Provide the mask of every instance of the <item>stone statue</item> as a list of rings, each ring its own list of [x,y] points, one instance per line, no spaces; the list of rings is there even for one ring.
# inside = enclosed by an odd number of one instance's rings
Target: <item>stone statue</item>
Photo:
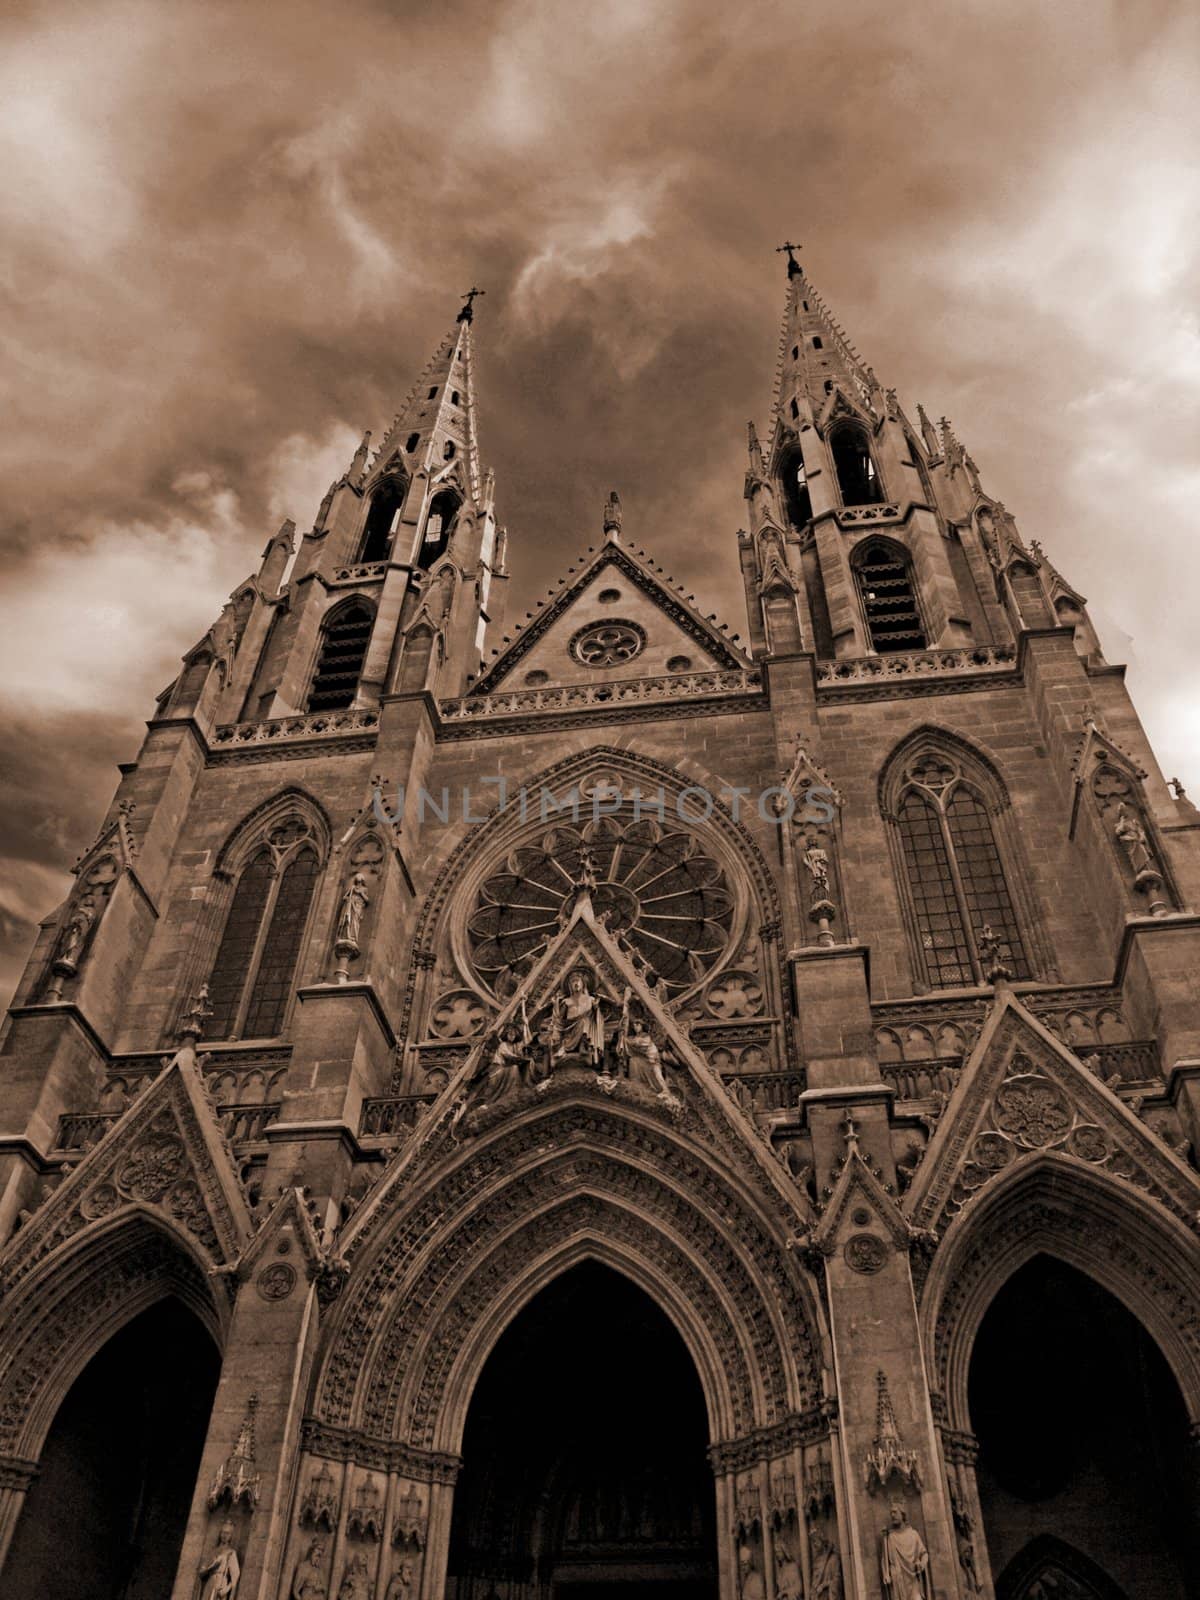
[[[1154,861],[1145,830],[1137,816],[1127,810],[1124,801],[1118,803],[1113,832],[1116,838],[1126,852],[1136,877],[1153,867]]]
[[[603,525],[605,533],[619,534],[622,524],[622,511],[619,497],[616,491],[611,491],[605,504]]]
[[[759,1571],[755,1553],[749,1545],[741,1545],[738,1552],[739,1572],[739,1600],[765,1600],[765,1587],[762,1575]]]
[[[413,1564],[409,1561],[403,1560],[389,1581],[384,1600],[410,1600],[414,1584]]]
[[[927,1549],[919,1532],[908,1524],[906,1508],[897,1501],[890,1508],[889,1523],[883,1531],[881,1547],[881,1571],[886,1600],[932,1600],[928,1569],[929,1561]]]
[[[366,1558],[363,1554],[359,1553],[352,1558],[344,1573],[338,1593],[338,1600],[369,1600],[369,1581]]]
[[[555,996],[553,1011],[553,1027],[556,1040],[552,1059],[558,1061],[570,1056],[584,1056],[595,1066],[602,1058],[605,1041],[604,1024],[599,1000],[589,989],[586,974],[577,969],[569,975],[567,993]]]
[[[952,1489],[951,1494],[951,1507],[958,1557],[967,1587],[971,1592],[978,1593],[983,1589],[979,1579],[973,1541],[973,1520]]]
[[[358,948],[363,917],[370,900],[367,876],[361,872],[354,872],[342,897],[337,928],[336,943]]]
[[[803,852],[801,858],[812,880],[814,896],[819,900],[828,900],[830,894],[829,861],[828,853],[817,844],[809,843]]]
[[[328,1582],[324,1572],[325,1546],[323,1539],[314,1539],[305,1556],[297,1563],[290,1593],[290,1600],[326,1600],[328,1592]]]
[[[232,1522],[226,1520],[219,1529],[217,1546],[210,1559],[202,1560],[199,1570],[199,1600],[235,1600],[240,1578],[240,1563],[234,1544],[235,1530]]]
[[[775,1547],[775,1586],[776,1600],[803,1600],[803,1585],[798,1563],[788,1548],[777,1537]]]
[[[91,894],[85,894],[76,904],[64,925],[57,962],[74,970],[95,919],[95,907]]]
[[[820,1528],[816,1528],[811,1537],[812,1572],[811,1577],[812,1600],[843,1600],[842,1564],[837,1549]]]
[[[640,1085],[660,1097],[668,1097],[670,1093],[663,1071],[661,1053],[657,1044],[649,1032],[646,1021],[639,1008],[630,1009],[628,991],[626,991],[617,1046],[618,1055],[624,1060],[631,1081]]]
[[[532,1060],[528,1028],[524,1032],[511,1022],[501,1030],[487,1059],[486,1093],[489,1100],[498,1100],[526,1085]]]

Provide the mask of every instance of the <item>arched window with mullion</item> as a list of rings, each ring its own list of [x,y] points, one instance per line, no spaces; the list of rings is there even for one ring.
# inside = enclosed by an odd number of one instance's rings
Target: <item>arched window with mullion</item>
[[[303,824],[285,823],[251,856],[237,881],[209,980],[210,1014],[204,1031],[209,1039],[274,1038],[283,1030],[320,864]]]
[[[245,1016],[245,1036],[255,1038],[275,1037],[281,1031],[291,993],[296,966],[319,869],[316,852],[306,847],[295,855],[280,875],[270,922],[258,960]]]
[[[988,805],[954,758],[928,749],[906,763],[894,816],[923,975],[932,988],[971,986],[987,980],[981,944],[988,929],[1012,978],[1030,978],[1032,965]]]

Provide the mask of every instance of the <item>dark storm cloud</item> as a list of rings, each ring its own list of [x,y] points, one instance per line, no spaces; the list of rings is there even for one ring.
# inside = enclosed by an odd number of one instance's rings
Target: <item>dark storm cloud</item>
[[[739,628],[733,533],[740,520],[745,418],[769,408],[784,276],[772,247],[798,232],[810,271],[885,383],[953,419],[993,490],[1099,609],[1117,659],[1136,649],[1135,694],[1168,767],[1197,781],[1194,619],[1170,597],[1197,591],[1195,426],[1200,372],[1195,280],[1197,24],[1188,7],[973,2],[939,6],[651,3],[301,4],[53,5],[27,10],[0,39],[0,278],[9,621],[2,643],[0,696],[45,756],[20,758],[0,796],[9,845],[12,949],[58,897],[110,794],[113,762],[132,755],[152,700],[285,513],[304,524],[363,429],[387,420],[473,280],[488,288],[476,323],[483,454],[497,469],[518,613],[597,532],[604,492],[620,489],[628,534]]]

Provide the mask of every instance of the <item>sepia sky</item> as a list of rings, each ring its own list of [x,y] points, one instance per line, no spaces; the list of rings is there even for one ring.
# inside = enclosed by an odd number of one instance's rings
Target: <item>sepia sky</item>
[[[878,0],[616,0],[417,4],[91,0],[84,4],[11,5],[0,28],[0,478],[7,606],[0,641],[0,999],[94,831],[159,691],[286,514],[305,527],[366,426],[379,433],[474,282],[487,288],[475,321],[482,457],[496,469],[518,615],[578,550],[597,539],[606,491],[620,490],[627,534],[744,634],[733,534],[742,521],[745,421],[768,415],[785,278],[777,243],[799,237],[806,268],[884,384],[952,419],[985,482],[1093,606],[1110,659],[1129,663],[1129,682],[1165,768],[1200,793],[1198,465],[1200,136],[1200,12],[1169,0],[940,0],[914,7]]]

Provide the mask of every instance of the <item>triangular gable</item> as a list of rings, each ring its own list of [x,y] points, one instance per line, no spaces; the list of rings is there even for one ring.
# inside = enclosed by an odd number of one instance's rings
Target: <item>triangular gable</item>
[[[865,1204],[866,1208],[884,1224],[897,1248],[907,1248],[911,1235],[911,1230],[896,1201],[886,1189],[880,1176],[863,1158],[856,1138],[852,1135],[847,1138],[847,1148],[819,1222],[812,1235],[812,1243],[821,1254],[831,1254],[849,1228],[859,1232],[864,1225],[860,1220],[847,1221],[852,1202],[856,1200]],[[855,1205],[855,1214],[861,1209]]]
[[[481,676],[470,692],[487,695],[503,685],[523,686],[527,672],[547,673],[546,683],[556,685],[612,679],[657,677],[679,669],[669,663],[685,656],[696,670],[738,670],[751,666],[750,660],[725,634],[643,559],[612,539],[596,551],[577,574],[572,575]],[[572,644],[580,630],[591,626],[627,622],[642,636],[637,652],[626,662],[609,667],[590,666],[575,656]],[[608,591],[616,591],[616,599],[608,599]]]
[[[846,417],[858,422],[870,430],[875,429],[875,420],[836,382],[834,387],[827,397],[817,420],[818,430],[824,433],[832,423],[842,417]]]
[[[996,1176],[1028,1158],[1050,1155],[1100,1168],[1143,1189],[1191,1228],[1200,1209],[1200,1179],[1107,1087],[1004,986],[964,1067],[902,1207],[914,1226],[939,1233]]]
[[[766,1145],[751,1117],[729,1097],[718,1077],[647,983],[637,959],[594,913],[589,895],[582,891],[560,931],[412,1133],[387,1176],[351,1220],[339,1243],[347,1257],[359,1248],[377,1218],[391,1210],[393,1192],[410,1184],[413,1166],[536,1105],[549,1105],[580,1092],[599,1092],[614,1103],[658,1109],[674,1118],[685,1116],[723,1152],[753,1164],[779,1204],[802,1225],[812,1218],[808,1204]],[[666,1070],[668,1094],[663,1097],[625,1080],[606,1080],[590,1070],[557,1069],[537,1084],[489,1105],[481,1083],[486,1073],[485,1055],[505,1029],[527,1018],[531,1024],[562,989],[569,974],[579,966],[588,969],[596,993],[612,1007],[620,1007],[625,990],[647,1017],[651,1034],[671,1064]]]
[[[214,1269],[235,1265],[254,1231],[231,1155],[190,1050],[182,1050],[51,1195],[0,1258],[0,1284],[6,1292],[56,1248],[94,1222],[111,1219],[125,1208],[158,1211],[176,1230],[190,1235]]]

